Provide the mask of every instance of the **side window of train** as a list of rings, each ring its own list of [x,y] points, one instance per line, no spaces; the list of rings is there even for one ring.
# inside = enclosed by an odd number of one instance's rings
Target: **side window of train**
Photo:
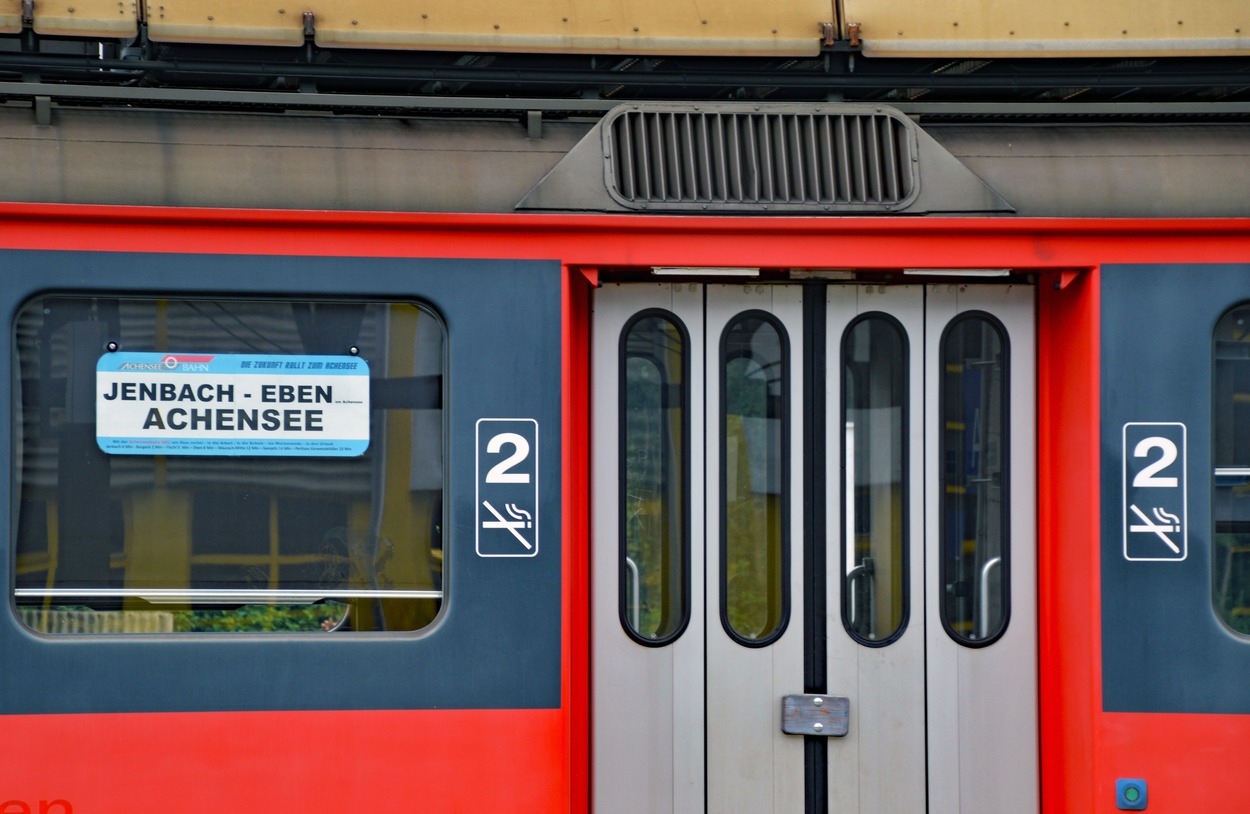
[[[14,322],[17,355],[11,399],[15,418],[16,572],[13,597],[22,622],[40,633],[303,633],[309,636],[420,629],[432,623],[443,603],[442,546],[445,330],[439,317],[423,305],[405,302],[344,302],[45,295],[25,303]]]
[[[1008,490],[1009,409],[1008,374],[1009,347],[1002,325],[989,315],[971,312],[959,316],[947,327],[941,339],[939,477],[940,502],[939,569],[942,591],[941,620],[951,638],[967,646],[982,646],[996,640],[1007,628],[1010,606],[1010,540]]]
[[[1214,419],[1213,423],[1214,501],[1213,601],[1218,615],[1229,628],[1241,634],[1250,634],[1250,307],[1250,303],[1235,307],[1218,321],[1214,334]]]
[[[907,345],[903,329],[895,319],[883,314],[869,314],[852,323],[844,334],[842,350],[843,389],[842,408],[843,445],[843,553],[844,559],[843,624],[853,637],[864,645],[877,646],[890,643],[902,633],[908,617],[907,573],[909,554],[907,505],[908,463]]]
[[[632,319],[622,330],[620,376],[620,487],[620,612],[622,625],[633,639],[646,645],[663,645],[678,639],[688,622],[690,586],[690,486],[689,341],[685,329],[672,314],[649,310]]]

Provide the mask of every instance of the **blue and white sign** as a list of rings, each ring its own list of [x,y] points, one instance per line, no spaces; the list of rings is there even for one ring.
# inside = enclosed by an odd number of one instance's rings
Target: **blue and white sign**
[[[127,455],[352,457],[362,455],[369,445],[369,369],[367,361],[353,356],[300,356],[245,354],[207,355],[203,354],[114,352],[99,358],[96,373],[96,434],[98,447],[108,454]]]
[[[1124,558],[1131,561],[1184,561],[1187,556],[1187,465],[1186,426],[1181,423],[1134,423],[1126,423],[1123,428],[1123,500]]]
[[[539,542],[538,503],[538,422],[533,419],[482,418],[477,421],[476,551],[480,557],[535,557],[538,553]]]

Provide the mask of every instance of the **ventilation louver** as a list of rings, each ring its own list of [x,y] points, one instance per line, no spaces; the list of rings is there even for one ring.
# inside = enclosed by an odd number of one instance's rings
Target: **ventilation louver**
[[[607,188],[613,199],[626,208],[656,211],[829,212],[839,211],[890,212],[907,206],[918,194],[916,140],[910,120],[890,109],[804,108],[698,108],[670,109],[627,106],[613,111],[603,129]]]

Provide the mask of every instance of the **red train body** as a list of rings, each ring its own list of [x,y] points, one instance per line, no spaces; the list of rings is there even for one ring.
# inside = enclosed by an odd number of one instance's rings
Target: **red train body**
[[[1175,65],[1158,83],[1223,100],[1063,103],[1019,95],[1039,77],[1033,64],[964,91],[950,76],[978,73],[959,37],[942,39],[931,63],[871,60],[938,41],[879,38],[864,50],[836,8],[812,52],[694,63],[630,65],[572,64],[573,53],[616,54],[604,40],[489,69],[529,41],[513,31],[481,59],[342,52],[358,21],[310,12],[227,46],[195,47],[215,26],[173,13],[152,38],[116,43],[111,15],[93,27],[57,12],[0,14],[0,62],[25,78],[0,85],[0,299],[9,320],[1,472],[9,491],[8,609],[0,622],[0,812],[439,811],[837,811],[959,814],[1238,811],[1245,795],[1232,764],[1250,734],[1249,546],[1250,242],[1246,111],[1225,79],[1245,70],[1235,59]],[[363,48],[462,47],[391,8]],[[1095,94],[1116,92],[1123,65],[1061,63]],[[1237,53],[1237,38],[1196,40],[1199,53]],[[802,8],[788,8],[786,48],[802,42]],[[89,43],[88,68],[63,55]],[[773,53],[756,31],[747,52]]]
[[[1237,262],[1250,248],[1244,228],[1238,221],[1021,221],[948,219],[922,221],[716,220],[528,216],[494,217],[160,211],[83,207],[8,205],[6,250],[96,252],[219,253],[222,246],[263,261],[297,232],[302,256],[459,258],[468,242],[480,258],[561,256],[561,511],[567,542],[560,561],[560,701],[551,709],[216,711],[22,713],[6,716],[6,793],[11,811],[63,799],[72,810],[389,809],[399,800],[415,800],[436,810],[581,810],[588,804],[589,701],[595,685],[589,669],[589,514],[587,507],[598,479],[591,470],[588,342],[593,287],[609,269],[662,261],[669,265],[762,262],[809,268],[832,254],[867,272],[930,263],[951,267],[1011,266],[1033,276],[1037,297],[1038,617],[1040,811],[1113,811],[1116,778],[1145,777],[1155,810],[1218,810],[1239,800],[1239,787],[1218,759],[1246,735],[1244,715],[1107,711],[1103,687],[1104,634],[1100,626],[1100,489],[1108,476],[1099,466],[1100,293],[1104,266],[1122,264],[1180,264],[1192,281],[1206,264]],[[37,638],[23,634],[35,648],[108,648],[107,642]],[[55,694],[58,674],[42,678]]]

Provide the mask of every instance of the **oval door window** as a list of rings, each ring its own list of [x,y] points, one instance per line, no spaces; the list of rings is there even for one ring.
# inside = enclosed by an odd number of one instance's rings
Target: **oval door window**
[[[901,634],[909,614],[905,575],[908,567],[907,466],[908,456],[907,411],[907,345],[901,324],[884,314],[865,315],[850,326],[844,334],[842,352],[843,388],[842,411],[843,445],[843,623],[852,637],[866,645],[886,645]]]
[[[621,345],[620,515],[621,519],[620,610],[622,625],[632,638],[643,644],[662,645],[677,639],[689,618],[689,422],[688,341],[684,330],[671,314],[655,311],[639,314],[623,329]]]
[[[789,381],[787,337],[779,324],[763,312],[750,312],[737,316],[726,328],[721,341],[720,421],[721,499],[721,619],[730,637],[747,646],[766,646],[783,632],[788,618],[787,572],[788,524],[785,515],[789,485],[786,450],[789,442]]]
[[[942,622],[949,634],[962,645],[979,646],[992,642],[1005,631],[1009,614],[1009,538],[1008,471],[1009,429],[1008,347],[1003,326],[987,314],[970,312],[955,318],[941,339],[939,477],[941,511],[939,536]]]

